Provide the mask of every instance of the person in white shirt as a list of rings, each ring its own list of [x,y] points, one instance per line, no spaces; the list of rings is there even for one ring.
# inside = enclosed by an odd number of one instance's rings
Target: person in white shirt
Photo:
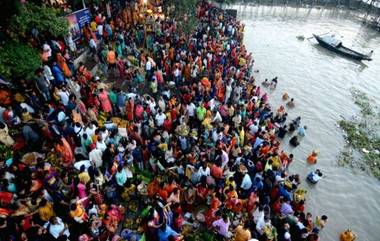
[[[99,135],[98,140],[96,143],[96,149],[98,149],[102,152],[104,152],[107,148],[107,146],[102,138],[101,138]]]
[[[67,106],[69,101],[69,95],[67,91],[66,92],[65,88],[62,88],[58,93],[60,97],[61,103],[65,106]]]
[[[165,102],[163,98],[163,96],[160,96],[158,101],[158,105],[160,109],[164,112],[166,111],[166,106]]]
[[[88,135],[86,136],[92,137],[94,135],[97,128],[94,124],[95,123],[90,122],[88,126],[85,128],[85,133]]]
[[[260,219],[264,219],[264,210],[262,206],[260,206],[256,208],[252,215],[253,217],[253,221],[257,224]]]
[[[149,106],[150,111],[151,109],[152,114],[156,114],[156,104],[154,100],[149,97],[148,97],[146,102]]]
[[[162,114],[162,110],[160,109],[159,108],[158,112],[155,117],[156,123],[156,124],[158,127],[162,126],[166,118],[166,116],[163,112]]]
[[[212,122],[215,123],[221,123],[223,120],[219,111],[215,111],[214,113],[214,117]]]
[[[264,217],[264,214],[261,218],[260,216],[260,220],[259,218],[256,224],[256,230],[259,234],[263,235],[265,231],[264,228],[265,228],[266,222],[267,217]]]
[[[49,83],[54,80],[54,77],[51,71],[51,69],[48,65],[44,65],[43,68],[43,72],[45,79],[49,81]]]
[[[210,169],[207,165],[207,162],[202,162],[202,166],[199,168],[199,172],[201,175],[202,176],[206,176],[206,177],[210,176]]]
[[[102,38],[103,34],[103,25],[102,24],[98,24],[97,27],[97,32],[98,36],[96,36]]]
[[[255,135],[257,132],[259,128],[256,121],[254,123],[249,126],[249,132],[251,135]]]
[[[98,150],[94,145],[94,148],[90,151],[89,155],[89,159],[95,166],[97,168],[101,167],[103,163],[102,156],[102,152],[99,148]]]
[[[241,187],[243,190],[248,191],[250,190],[252,186],[252,182],[251,178],[248,173],[246,173],[243,178],[242,182]]]
[[[152,70],[152,64],[150,60],[149,59],[146,63],[146,67],[145,65],[146,69],[147,72]]]
[[[232,90],[232,86],[230,80],[226,86],[225,95],[224,103],[228,103],[229,100],[231,96]]]
[[[224,150],[220,151],[222,152],[221,155],[222,162],[222,166],[220,167],[224,168],[227,164],[229,162],[229,158],[228,153]]]
[[[189,116],[190,117],[194,117],[195,113],[195,111],[196,107],[194,103],[191,102],[191,103],[187,105],[186,110],[187,108],[187,112]]]
[[[97,46],[95,41],[93,37],[92,36],[89,42],[90,51],[93,57],[94,55],[95,57],[97,50],[96,51],[97,47]]]
[[[67,224],[63,223],[62,219],[54,216],[50,218],[49,222],[45,223],[44,228],[56,239],[63,237],[62,240],[65,240],[64,235],[66,236],[66,240],[70,235],[70,232],[69,232]]]
[[[178,66],[177,65],[176,70],[175,68],[173,75],[174,73],[174,78],[176,85],[179,85],[181,81],[181,72]]]

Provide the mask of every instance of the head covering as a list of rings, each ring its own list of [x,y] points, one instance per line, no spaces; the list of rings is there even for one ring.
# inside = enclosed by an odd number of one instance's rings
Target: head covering
[[[18,102],[22,103],[26,101],[25,100],[24,95],[23,97],[20,93],[16,93],[14,97],[14,99]]]
[[[62,122],[66,120],[66,114],[62,111],[60,111],[57,116],[58,122]]]
[[[89,145],[90,150],[92,150],[96,148],[96,144],[93,143]]]
[[[247,173],[248,171],[247,167],[243,164],[240,164],[239,169],[240,172],[243,173]]]

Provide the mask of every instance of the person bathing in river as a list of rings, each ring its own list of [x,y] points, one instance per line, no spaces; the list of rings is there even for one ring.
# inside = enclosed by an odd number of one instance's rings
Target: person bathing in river
[[[288,102],[287,103],[286,105],[290,108],[291,108],[295,107],[294,98],[290,98],[292,99]]]
[[[305,126],[302,127],[301,125],[298,129],[298,136],[303,137],[304,137],[306,133],[305,133],[307,129],[307,128],[306,124]]]
[[[266,87],[270,85],[269,81],[267,80],[269,79],[265,79],[262,83],[263,86]]]
[[[313,171],[308,174],[307,179],[308,181],[314,184],[318,183],[318,181],[322,179],[323,174],[322,173],[318,168],[317,170]]]
[[[285,101],[289,99],[289,96],[287,92],[285,92],[282,97],[283,100]]]
[[[277,76],[271,80],[270,88],[271,87],[272,88],[276,88],[278,81],[278,77]]]
[[[294,135],[289,141],[289,142],[293,147],[297,147],[300,143],[296,135]]]

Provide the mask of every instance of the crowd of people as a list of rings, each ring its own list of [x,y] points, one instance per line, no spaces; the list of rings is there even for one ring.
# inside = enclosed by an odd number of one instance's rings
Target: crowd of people
[[[201,2],[197,9],[198,24],[190,35],[180,32],[174,18],[154,19],[153,31],[147,40],[140,20],[136,20],[129,8],[109,20],[95,12],[93,21],[86,26],[83,32],[91,50],[92,58],[97,60],[104,76],[117,75],[119,80],[111,84],[102,82],[88,70],[83,63],[74,66],[71,55],[75,48],[72,42],[52,46],[45,42],[43,49],[44,66],[36,70],[33,82],[20,80],[20,88],[12,91],[12,99],[3,107],[0,117],[0,142],[14,151],[10,159],[0,160],[0,240],[113,240],[151,240],[155,241],[196,240],[196,235],[207,234],[215,240],[263,240],[293,241],[298,240],[319,241],[319,232],[327,222],[327,216],[315,217],[305,210],[305,190],[300,188],[301,176],[288,172],[294,156],[280,149],[281,138],[300,127],[301,118],[289,122],[293,130],[286,128],[287,114],[284,106],[274,111],[268,103],[269,97],[251,75],[253,56],[246,49],[243,43],[244,25],[207,2]],[[197,240],[207,240],[203,236]],[[277,85],[276,77],[273,86]]]

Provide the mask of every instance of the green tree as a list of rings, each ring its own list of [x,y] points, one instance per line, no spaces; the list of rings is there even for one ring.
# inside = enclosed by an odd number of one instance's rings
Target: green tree
[[[27,45],[15,41],[9,40],[0,46],[0,75],[8,79],[13,79],[23,77],[29,78],[33,76],[34,72],[41,64],[39,56],[38,51]]]
[[[20,1],[10,0],[1,0],[0,3],[0,15],[1,17],[0,26],[6,27],[9,25],[9,21],[11,18],[13,16],[18,13],[20,5]]]
[[[67,19],[61,15],[60,10],[44,6],[38,6],[34,4],[30,3],[26,3],[21,6],[18,14],[14,16],[10,19],[10,29],[18,39],[24,39],[28,37],[32,29],[36,28],[40,33],[47,34],[52,37],[65,36],[68,32],[68,27],[69,27]]]
[[[171,9],[171,15],[177,19],[178,23],[177,27],[180,32],[190,33],[194,28],[197,25],[198,21],[196,16],[196,12],[197,4],[198,0],[170,0],[164,2],[164,8],[167,9]]]

